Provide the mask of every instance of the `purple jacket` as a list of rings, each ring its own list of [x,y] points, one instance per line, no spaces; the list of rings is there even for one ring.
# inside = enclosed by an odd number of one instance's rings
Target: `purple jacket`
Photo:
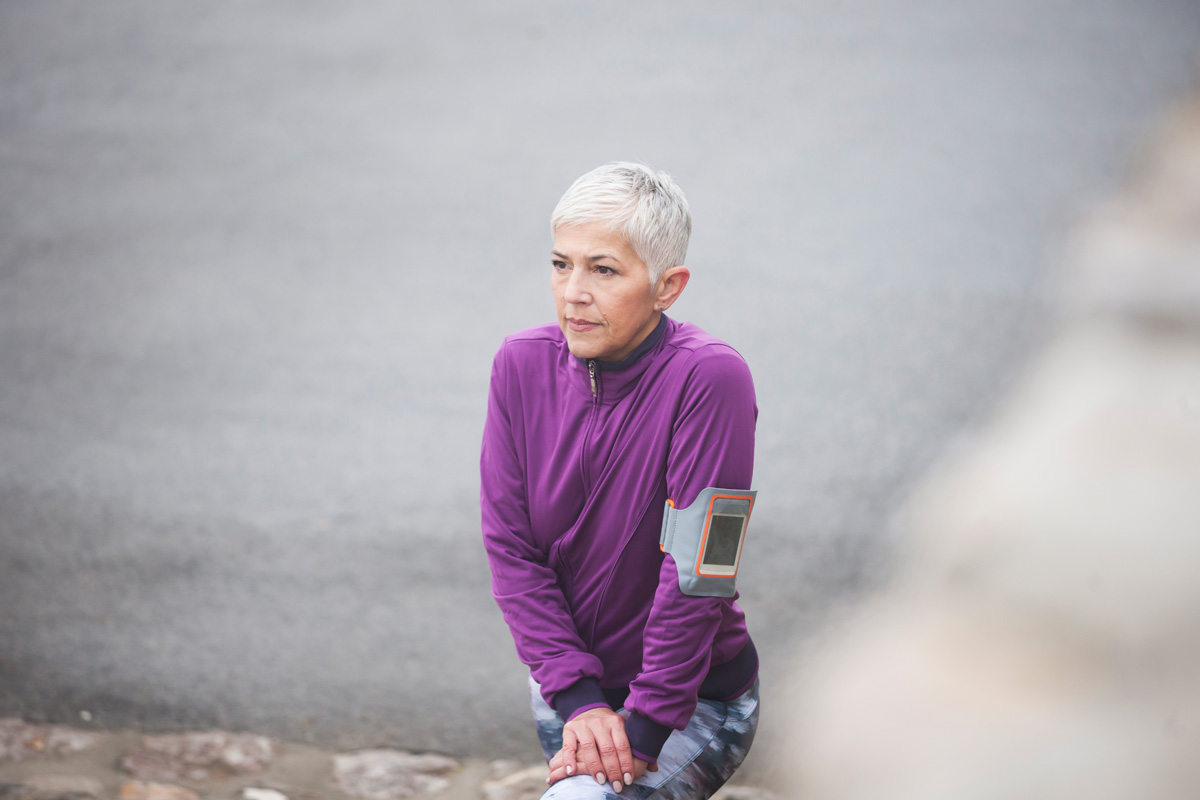
[[[623,706],[631,713],[625,728],[636,755],[654,762],[671,729],[684,729],[700,697],[726,700],[748,689],[757,675],[757,658],[736,598],[691,597],[680,592],[675,562],[659,550],[659,537],[665,500],[686,508],[704,488],[750,489],[757,410],[749,368],[735,350],[692,325],[665,318],[630,357],[617,364],[581,360],[571,355],[560,329],[554,323],[509,335],[494,359],[481,459],[482,528],[492,572],[493,592],[514,637],[519,657],[528,665],[547,702],[566,720],[590,708]]]

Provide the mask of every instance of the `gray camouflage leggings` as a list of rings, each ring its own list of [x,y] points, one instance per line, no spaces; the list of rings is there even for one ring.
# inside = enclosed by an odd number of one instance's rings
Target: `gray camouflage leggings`
[[[758,722],[759,686],[758,681],[744,694],[728,702],[701,699],[693,716],[684,731],[673,731],[660,753],[657,772],[646,772],[618,794],[607,784],[598,784],[592,776],[578,775],[560,781],[546,790],[541,800],[703,800],[710,797],[728,780],[743,761],[753,741]],[[531,704],[540,744],[548,761],[562,746],[563,720],[544,702],[537,684],[530,679]]]

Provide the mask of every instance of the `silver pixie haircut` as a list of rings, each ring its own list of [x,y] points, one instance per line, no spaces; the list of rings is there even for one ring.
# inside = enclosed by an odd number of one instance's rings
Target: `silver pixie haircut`
[[[651,285],[655,285],[667,268],[684,264],[691,230],[690,210],[684,194],[667,173],[634,162],[617,162],[596,168],[577,179],[560,199],[551,216],[552,235],[560,227],[599,221],[607,222],[609,228],[620,232],[647,266]]]

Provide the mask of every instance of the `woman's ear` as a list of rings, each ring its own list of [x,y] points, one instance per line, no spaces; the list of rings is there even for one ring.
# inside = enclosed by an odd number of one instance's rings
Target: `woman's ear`
[[[660,310],[666,310],[676,301],[686,286],[690,278],[690,272],[686,266],[679,265],[669,268],[660,276],[656,296],[656,308]]]

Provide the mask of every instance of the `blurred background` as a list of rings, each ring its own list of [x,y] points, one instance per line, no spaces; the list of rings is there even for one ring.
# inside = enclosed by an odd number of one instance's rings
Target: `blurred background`
[[[548,213],[574,177],[607,160],[639,159],[673,174],[693,205],[692,283],[673,313],[732,343],[750,362],[760,399],[754,539],[739,586],[768,682],[781,680],[789,653],[887,569],[890,518],[931,460],[1004,392],[1017,362],[1044,335],[1044,268],[1079,210],[1116,185],[1153,119],[1193,80],[1200,11],[1190,0],[687,3],[631,3],[0,3],[0,716],[167,730],[217,725],[344,747],[378,742],[478,756],[536,756],[521,667],[492,597],[478,530],[478,450],[491,357],[507,332],[550,320]]]

